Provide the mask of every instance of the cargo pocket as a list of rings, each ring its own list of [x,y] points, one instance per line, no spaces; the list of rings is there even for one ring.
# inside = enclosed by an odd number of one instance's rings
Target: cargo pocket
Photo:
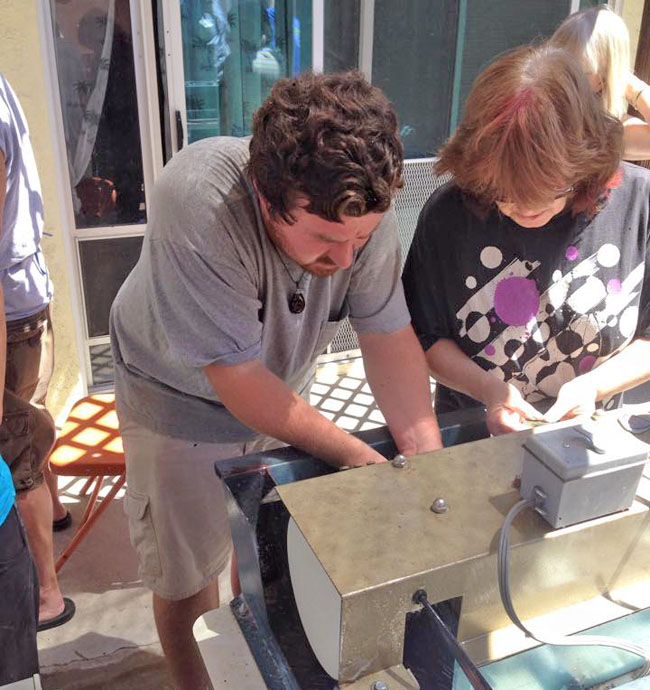
[[[124,505],[124,511],[129,519],[129,523],[131,542],[138,555],[142,576],[160,576],[162,571],[155,531],[153,525],[149,503],[149,496],[127,488]]]
[[[32,427],[27,403],[22,401],[11,393],[4,393],[4,405],[5,413],[0,426],[0,453],[10,467],[15,489],[19,491],[31,489],[40,472],[32,450]]]

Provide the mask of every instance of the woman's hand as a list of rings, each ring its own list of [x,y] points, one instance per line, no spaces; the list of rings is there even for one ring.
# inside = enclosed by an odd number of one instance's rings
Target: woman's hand
[[[566,383],[560,388],[556,401],[544,417],[545,421],[552,422],[584,415],[590,416],[594,413],[598,396],[598,388],[586,374],[577,377]]]
[[[498,435],[523,430],[530,428],[526,421],[541,421],[545,418],[530,404],[525,401],[518,390],[511,384],[495,379],[483,396],[487,409],[486,423],[491,434]]]

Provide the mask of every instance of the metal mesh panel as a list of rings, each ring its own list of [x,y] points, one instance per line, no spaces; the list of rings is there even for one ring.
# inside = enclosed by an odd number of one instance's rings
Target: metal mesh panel
[[[114,381],[114,363],[110,344],[106,343],[107,344],[93,345],[89,347],[90,361],[91,368],[92,386],[99,386]]]
[[[436,158],[405,160],[404,169],[404,186],[397,192],[395,200],[395,209],[397,218],[398,232],[402,253],[402,267],[406,259],[415,230],[420,212],[433,191],[451,179],[451,175],[436,176],[432,167]],[[356,334],[346,318],[327,351],[330,354],[353,350],[359,347]]]

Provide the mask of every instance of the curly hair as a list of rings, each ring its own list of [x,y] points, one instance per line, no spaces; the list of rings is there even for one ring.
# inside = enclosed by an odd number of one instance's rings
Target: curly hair
[[[394,193],[402,184],[403,148],[399,135],[396,114],[384,94],[368,83],[359,71],[351,71],[325,75],[309,73],[290,79],[279,80],[275,83],[269,96],[254,115],[250,151],[249,175],[268,204],[271,215],[292,224],[295,220],[291,214],[298,197],[303,196],[308,200],[307,211],[330,221],[340,221],[343,216],[358,217],[370,212],[382,213],[389,208]]]
[[[577,61],[567,51],[547,45],[518,48],[498,58],[479,75],[468,98],[465,115],[455,133],[442,148],[435,170],[440,174],[451,171],[458,186],[484,210],[496,200],[503,199],[528,208],[544,204],[561,190],[569,188],[573,190],[572,208],[574,213],[595,214],[609,182],[620,166],[623,149],[623,128],[619,120],[607,113],[592,90]]]

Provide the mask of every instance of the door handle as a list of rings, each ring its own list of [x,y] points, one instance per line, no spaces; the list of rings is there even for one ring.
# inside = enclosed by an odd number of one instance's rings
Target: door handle
[[[177,137],[177,150],[181,150],[184,145],[184,132],[181,112],[177,109],[175,112],[176,133]]]

